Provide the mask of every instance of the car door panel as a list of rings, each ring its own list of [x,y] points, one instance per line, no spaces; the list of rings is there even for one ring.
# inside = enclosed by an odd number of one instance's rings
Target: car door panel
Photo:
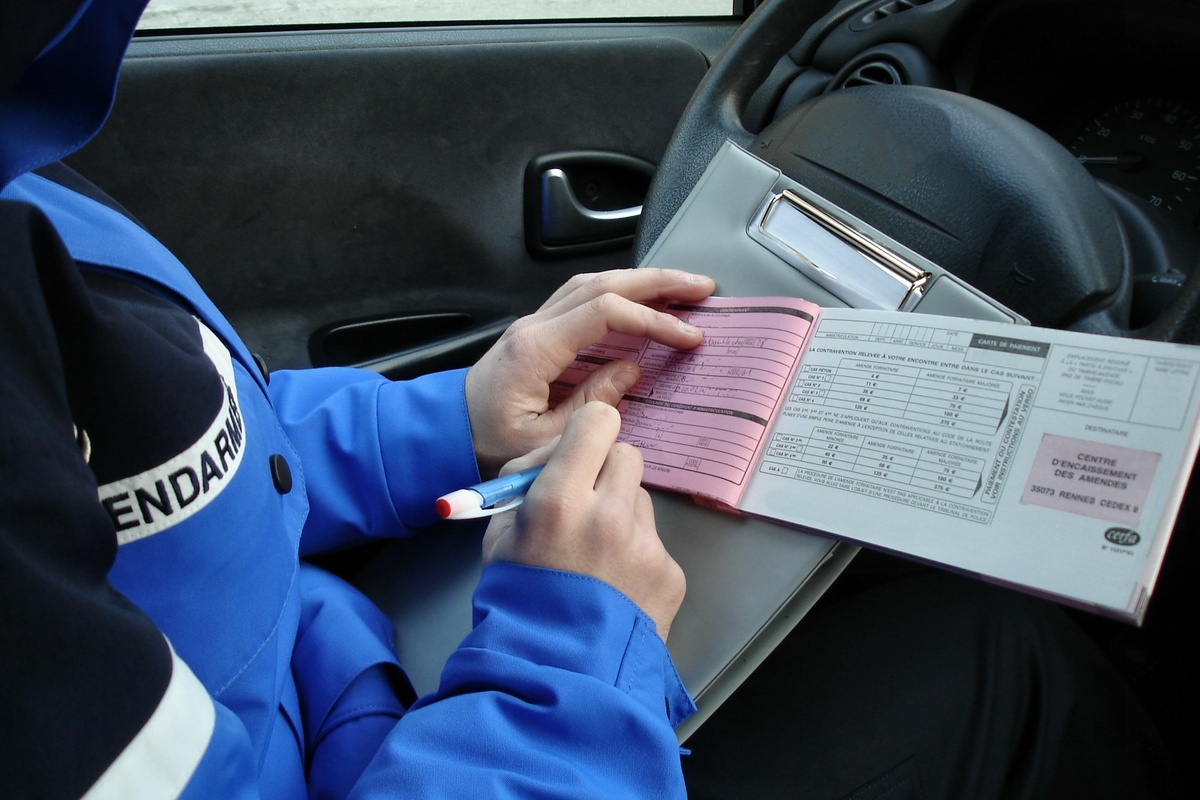
[[[527,243],[525,196],[526,168],[541,156],[572,151],[614,154],[614,158],[656,163],[711,54],[731,23],[686,26],[540,26],[294,34],[136,39],[123,72],[113,115],[101,135],[70,163],[120,201],[185,262],[253,349],[274,369],[322,363],[368,363],[398,376],[472,362],[513,315],[531,311],[572,273],[630,265],[628,246],[534,255]],[[347,359],[328,338],[333,330],[356,356]]]

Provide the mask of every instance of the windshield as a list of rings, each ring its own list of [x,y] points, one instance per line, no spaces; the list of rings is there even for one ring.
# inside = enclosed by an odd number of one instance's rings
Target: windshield
[[[300,4],[290,0],[246,0],[237,4],[225,0],[153,0],[144,13],[139,29],[163,29],[379,23],[492,21],[574,19],[732,16],[734,0],[411,0],[407,2],[392,0],[314,0]]]

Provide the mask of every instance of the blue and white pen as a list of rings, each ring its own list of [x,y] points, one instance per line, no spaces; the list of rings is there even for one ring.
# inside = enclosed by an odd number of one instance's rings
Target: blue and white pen
[[[514,508],[523,502],[524,496],[545,465],[540,465],[529,469],[509,474],[449,493],[437,499],[435,508],[439,517],[445,519],[468,519],[488,516]]]

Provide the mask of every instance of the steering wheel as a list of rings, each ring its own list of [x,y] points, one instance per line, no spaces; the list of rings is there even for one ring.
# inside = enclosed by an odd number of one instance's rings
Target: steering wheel
[[[1062,145],[1021,118],[974,98],[941,89],[919,86],[864,86],[824,93],[804,102],[760,129],[752,121],[751,100],[781,63],[794,72],[811,63],[823,33],[859,14],[875,0],[845,0],[826,14],[829,0],[769,0],[747,19],[715,61],[684,112],[651,184],[635,244],[635,260],[640,263],[725,141],[729,139],[843,209],[1041,325],[1176,341],[1200,341],[1200,270],[1193,270],[1175,299],[1156,320],[1135,330],[1131,323],[1133,254],[1113,200]]]

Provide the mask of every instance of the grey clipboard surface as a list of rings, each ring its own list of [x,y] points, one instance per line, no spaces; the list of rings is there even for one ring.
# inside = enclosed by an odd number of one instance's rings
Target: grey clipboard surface
[[[832,265],[811,263],[833,247],[812,237],[840,238],[857,249],[878,248],[868,256],[877,262],[886,258],[920,274],[910,280],[921,285],[917,295],[905,294],[891,308],[923,313],[1027,323],[1025,319],[898,242],[831,204],[729,141],[718,152],[699,182],[639,266],[671,266],[703,272],[718,281],[718,294],[747,296],[779,294],[802,297],[823,306],[887,308],[886,303],[875,304],[836,274]],[[799,221],[810,220],[807,226],[790,233],[796,240],[788,243],[786,227],[774,236],[765,214],[773,209],[797,208],[798,201],[846,231],[838,234],[822,233],[820,225],[811,224],[811,212],[792,215]],[[840,244],[841,252],[826,257],[845,261],[846,248]]]
[[[670,633],[669,648],[685,685],[696,699],[699,711],[676,730],[682,743],[729,695],[796,625],[855,555],[858,548],[761,521],[711,511],[680,495],[653,493],[659,533],[688,576],[688,592]],[[824,305],[847,305],[749,236],[748,229],[768,198],[784,190],[803,191],[771,167],[734,146],[726,144],[641,266],[674,266],[708,273],[718,280],[719,293],[747,295],[794,294]],[[472,628],[471,596],[480,574],[481,526],[448,528],[442,526],[390,543],[352,579],[395,623],[399,658],[419,695],[436,689],[445,660]],[[916,310],[973,317],[997,312],[993,303],[957,289],[934,269],[936,279],[925,289]]]
[[[681,208],[639,266],[674,267],[708,274],[718,282],[718,294],[733,296],[786,295],[803,297],[823,306],[867,305],[894,296],[897,307],[928,313],[1000,319],[1020,323],[1022,319],[916,254],[821,200],[767,164],[729,142],[718,153]],[[688,577],[688,592],[667,643],[686,686],[695,698],[700,711],[678,729],[682,742],[737,688],[815,603],[858,551],[856,547],[761,521],[737,517],[697,506],[689,498],[654,492],[659,534]],[[763,216],[788,194],[818,206],[817,215],[835,217],[835,237],[864,236],[888,252],[870,252],[861,269],[888,268],[885,284],[898,273],[914,284],[899,291],[862,282],[845,288],[825,269],[816,232],[804,222],[799,229],[803,242],[789,241],[787,227],[773,229]],[[846,246],[825,242],[827,251],[845,260]],[[895,257],[906,265],[897,270],[878,262]]]

